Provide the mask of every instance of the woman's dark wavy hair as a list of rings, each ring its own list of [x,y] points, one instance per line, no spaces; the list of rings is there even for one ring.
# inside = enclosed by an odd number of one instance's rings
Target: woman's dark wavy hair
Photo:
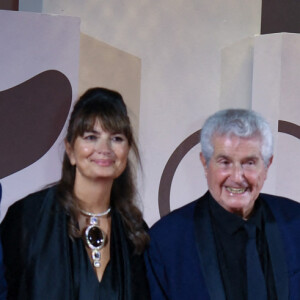
[[[128,140],[129,145],[135,155],[137,161],[140,165],[140,158],[137,146],[133,136],[132,129],[125,104],[122,97],[118,92],[102,88],[91,88],[82,95],[74,106],[70,119],[65,141],[73,147],[77,136],[83,136],[86,131],[91,131],[96,121],[99,121],[102,127],[109,132],[120,133],[124,134]],[[135,249],[135,253],[142,253],[149,240],[148,234],[146,233],[141,211],[138,208],[135,203],[136,199],[136,190],[134,176],[130,160],[128,159],[127,165],[124,171],[118,178],[114,180],[111,193],[111,206],[119,212],[124,223],[128,237],[132,242]],[[73,192],[75,177],[75,166],[71,165],[68,156],[65,151],[64,155],[61,180],[59,182],[57,191],[60,200],[63,206],[69,215],[69,236],[77,239],[80,235],[77,224],[78,208],[78,202]]]

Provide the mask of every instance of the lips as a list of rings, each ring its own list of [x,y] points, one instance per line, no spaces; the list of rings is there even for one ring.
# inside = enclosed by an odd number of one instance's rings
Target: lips
[[[110,166],[115,162],[111,159],[96,159],[98,160],[93,160],[95,163],[101,166]]]
[[[226,187],[226,190],[233,194],[241,194],[245,192],[247,188],[238,188],[230,187]]]

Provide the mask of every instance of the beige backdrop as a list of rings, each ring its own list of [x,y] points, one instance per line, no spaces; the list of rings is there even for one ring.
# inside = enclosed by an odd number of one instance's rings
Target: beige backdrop
[[[87,35],[82,33],[80,39],[80,56],[79,79],[79,95],[83,93],[86,89],[97,86],[109,88],[117,91],[121,93],[128,108],[130,116],[137,134],[138,134],[139,122],[140,100],[141,65],[141,60],[137,57],[115,48]]]
[[[20,89],[20,83],[24,87],[20,90],[25,92],[16,99],[11,99],[11,110],[6,110],[12,126],[3,125],[4,119],[0,119],[0,126],[7,132],[13,128],[19,128],[16,134],[7,135],[12,139],[2,137],[1,145],[11,147],[14,157],[1,157],[3,162],[10,160],[12,164],[16,159],[25,155],[24,143],[30,143],[33,152],[39,149],[41,140],[48,137],[51,130],[45,129],[28,135],[26,140],[22,142],[23,136],[22,132],[27,126],[34,126],[38,131],[42,125],[35,116],[43,117],[48,119],[50,114],[54,117],[44,126],[58,126],[56,116],[60,114],[62,108],[56,100],[55,95],[59,98],[61,85],[52,85],[51,74],[56,78],[59,73],[62,79],[69,83],[70,90],[67,89],[67,97],[72,99],[61,99],[62,102],[72,100],[77,96],[79,57],[80,19],[76,17],[53,16],[37,13],[6,11],[0,11],[0,58],[1,72],[0,91],[8,95],[12,89]],[[0,183],[2,187],[1,218],[5,215],[7,209],[10,204],[31,192],[35,191],[60,178],[61,156],[63,148],[62,141],[64,131],[60,127],[51,146],[38,155],[38,160],[30,160],[30,164],[25,167],[20,164],[20,169],[15,169],[15,173],[0,179]],[[46,101],[45,106],[51,104],[58,111],[39,109],[39,100]],[[60,120],[62,127],[65,122],[68,114],[68,109],[64,116],[65,120]],[[5,97],[0,105],[1,109],[9,98]],[[40,99],[40,95],[46,98],[47,94],[55,97]],[[26,117],[27,124],[22,124]],[[30,89],[25,88],[30,83]],[[44,88],[40,90],[40,83]],[[7,113],[1,110],[1,114]]]
[[[287,44],[276,41],[266,45],[260,54],[270,58],[275,54],[276,59],[268,65],[258,64],[256,53],[260,30],[261,0],[246,1],[234,0],[198,0],[172,0],[150,1],[128,0],[124,1],[70,0],[43,0],[42,12],[63,15],[77,16],[81,18],[81,31],[95,39],[138,58],[141,63],[140,110],[139,135],[145,176],[140,178],[140,191],[143,201],[146,220],[150,225],[159,218],[159,189],[163,172],[170,158],[175,152],[178,165],[168,179],[171,180],[169,204],[172,210],[200,196],[207,188],[199,160],[200,147],[195,141],[195,133],[200,129],[206,117],[220,108],[231,107],[254,107],[275,120],[274,132],[277,137],[276,156],[282,160],[281,165],[274,162],[265,191],[291,196],[299,201],[299,190],[298,177],[293,161],[287,165],[288,160],[300,161],[296,155],[286,154],[292,148],[296,150],[299,144],[299,139],[284,133],[278,134],[277,114],[269,114],[280,102],[280,119],[289,120],[298,126],[300,121],[281,114],[289,104],[285,103],[291,99],[297,105],[291,110],[293,114],[299,114],[297,97],[299,93],[294,84],[289,87],[290,76],[299,75],[293,67],[293,51],[284,56]],[[291,65],[280,70],[279,65],[289,61]],[[261,58],[262,63],[267,63],[267,59]],[[290,87],[295,97],[291,98]],[[283,140],[281,149],[278,140]],[[28,0],[19,0],[25,4]],[[268,79],[266,83],[258,85]]]

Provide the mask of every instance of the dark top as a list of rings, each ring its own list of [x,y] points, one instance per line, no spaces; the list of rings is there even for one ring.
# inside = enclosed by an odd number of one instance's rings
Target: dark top
[[[240,217],[223,209],[210,195],[209,202],[209,206],[216,246],[219,265],[227,300],[247,299],[247,281],[246,258],[246,246],[248,237],[244,227],[245,222],[254,223],[257,228],[257,247],[266,283],[268,294],[268,300],[277,300],[271,261],[264,227],[266,213],[264,213],[268,208],[262,205],[260,199],[256,199],[254,210],[248,221],[244,220]]]
[[[119,213],[112,207],[111,215],[112,217],[110,259],[100,284],[90,262],[82,240],[78,239],[71,240],[68,235],[67,226],[68,216],[57,200],[54,187],[30,195],[17,202],[10,207],[1,226],[1,237],[3,245],[4,261],[6,268],[6,277],[8,285],[8,300],[39,300],[43,299],[52,300],[84,300],[88,299],[125,300],[132,300],[149,299],[149,292],[146,277],[143,256],[134,254],[133,246],[127,237],[122,219]]]
[[[7,296],[7,285],[4,276],[3,256],[2,253],[2,246],[0,242],[0,300],[5,300]]]
[[[113,275],[111,265],[111,261],[108,263],[102,278],[102,282],[99,282],[91,264],[85,248],[84,244],[81,239],[76,239],[74,243],[71,244],[72,249],[71,251],[73,268],[78,271],[74,272],[73,271],[74,281],[79,283],[80,282],[77,286],[77,292],[76,299],[84,299],[85,297],[88,299],[118,299],[116,296],[118,291],[114,291],[111,285],[111,279]],[[109,293],[106,292],[109,291]]]
[[[3,256],[2,251],[2,246],[0,241],[0,300],[4,300],[6,299],[7,291],[7,285],[4,276]],[[0,201],[1,203],[2,195],[2,191],[1,182],[0,184]]]
[[[112,231],[111,238],[111,255],[110,260],[105,269],[101,282],[99,282],[96,274],[93,268],[87,253],[84,243],[82,239],[76,239],[72,242],[70,242],[70,249],[71,258],[73,269],[73,277],[77,287],[76,290],[76,299],[93,299],[97,300],[104,299],[110,300],[119,299],[123,299],[122,290],[120,286],[116,286],[116,283],[118,274],[117,273],[120,268],[117,264],[116,252],[116,248],[114,247],[115,239],[115,235]],[[112,224],[112,228],[114,228],[114,224]]]

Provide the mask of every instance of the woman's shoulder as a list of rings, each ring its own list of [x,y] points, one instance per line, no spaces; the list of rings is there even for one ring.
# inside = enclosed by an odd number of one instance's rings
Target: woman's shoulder
[[[47,201],[49,205],[51,201],[53,201],[55,193],[56,186],[52,186],[30,194],[23,198],[15,202],[9,207],[7,212],[3,221],[4,223],[11,219],[15,220],[20,218],[24,221],[26,218],[29,222],[34,220],[34,218],[45,204]]]
[[[52,198],[54,198],[52,196],[55,192],[56,186],[51,186],[53,187],[48,187],[38,191],[30,194],[19,200],[18,200],[9,207],[12,208],[17,209],[21,208],[25,209],[30,208],[28,209],[36,208],[40,207],[45,199]]]

